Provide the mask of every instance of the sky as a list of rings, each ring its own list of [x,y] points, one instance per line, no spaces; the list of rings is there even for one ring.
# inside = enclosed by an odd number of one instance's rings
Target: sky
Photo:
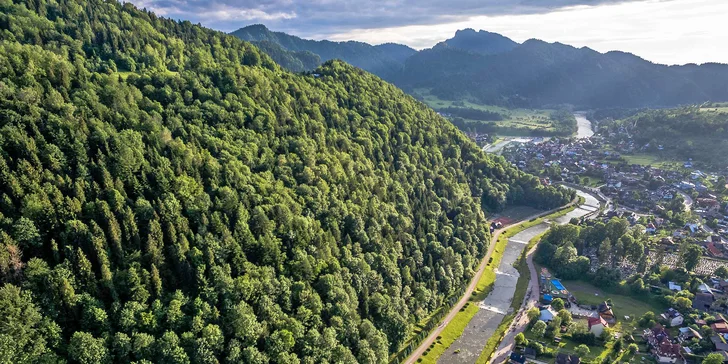
[[[188,20],[218,30],[230,32],[250,24],[262,23],[272,30],[281,31],[309,39],[356,40],[376,44],[391,42],[405,44],[417,49],[427,48],[453,36],[456,30],[466,28],[481,29],[502,34],[518,42],[533,38],[568,44],[579,47],[586,46],[601,52],[619,50],[633,53],[653,62],[671,64],[718,62],[728,63],[728,1],[723,0],[253,0],[130,0],[136,5],[170,18]]]

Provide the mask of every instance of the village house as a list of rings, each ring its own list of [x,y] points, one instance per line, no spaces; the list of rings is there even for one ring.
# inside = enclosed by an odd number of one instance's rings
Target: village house
[[[682,314],[673,308],[669,308],[667,311],[661,314],[661,318],[667,322],[667,327],[676,327],[682,325],[684,320]]]
[[[712,335],[710,339],[714,346],[716,351],[728,351],[728,344],[725,339],[726,338],[722,335]]]
[[[682,289],[682,287],[676,283],[672,281],[669,281],[668,284],[668,288],[672,291],[681,291]]]
[[[525,355],[519,353],[513,352],[510,355],[509,359],[509,363],[516,364],[522,364],[526,362],[526,358]]]
[[[697,293],[694,298],[692,303],[692,307],[705,312],[709,311],[711,306],[715,299],[713,295],[708,293]]]
[[[580,364],[581,362],[580,358],[578,356],[561,353],[559,353],[556,358],[555,363],[558,364]]]
[[[723,253],[721,252],[719,248],[717,248],[715,244],[711,241],[706,245],[706,249],[709,255],[713,256],[714,257],[723,257]]]
[[[702,339],[702,336],[695,330],[689,327],[682,327],[679,329],[678,340],[681,342],[695,338],[699,339],[698,340]]]
[[[710,326],[713,331],[720,334],[728,334],[728,322],[726,322],[725,318],[720,314],[719,313],[716,317],[717,321],[711,324]]]
[[[719,214],[721,206],[720,202],[716,199],[712,198],[697,198],[697,205],[710,214]]]
[[[705,283],[701,283],[697,288],[697,292],[698,291],[701,293],[706,293],[713,294],[713,290]]]
[[[657,230],[656,226],[652,223],[649,223],[646,228],[645,231],[646,233],[651,234],[655,234]]]
[[[540,320],[545,322],[549,322],[551,321],[557,316],[557,312],[550,306],[540,311],[539,321]]]
[[[673,343],[669,335],[662,326],[658,324],[653,328],[644,331],[643,336],[650,346],[650,353],[654,356],[658,363],[675,363],[682,359],[681,351],[681,347],[678,343]]]
[[[616,318],[611,308],[607,303],[608,302],[602,302],[598,307],[598,312],[600,317],[604,319],[607,323],[612,324],[616,323]]]
[[[604,329],[608,327],[608,324],[606,320],[600,316],[601,317],[593,318],[588,318],[588,331],[598,337],[603,333]]]

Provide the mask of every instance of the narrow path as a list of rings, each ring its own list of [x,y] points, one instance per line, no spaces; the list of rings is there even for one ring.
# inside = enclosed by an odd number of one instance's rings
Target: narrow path
[[[575,200],[562,207],[537,214],[527,217],[515,224],[496,230],[492,235],[488,250],[481,262],[477,271],[463,294],[462,298],[452,307],[450,311],[442,321],[418,347],[410,355],[403,363],[408,364],[415,363],[418,358],[426,351],[429,346],[435,342],[437,338],[447,325],[464,306],[470,300],[472,293],[475,289],[479,280],[486,268],[489,260],[495,248],[497,240],[501,233],[510,228],[515,227],[527,221],[547,215],[564,208],[572,206],[578,200]]]

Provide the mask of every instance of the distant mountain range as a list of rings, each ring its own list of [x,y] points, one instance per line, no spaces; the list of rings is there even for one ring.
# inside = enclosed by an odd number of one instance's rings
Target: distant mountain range
[[[435,45],[433,49],[459,49],[483,55],[492,55],[506,52],[516,48],[519,44],[511,39],[498,34],[481,30],[477,32],[473,29],[468,28],[463,30],[458,30],[453,38],[446,40]]]
[[[302,71],[297,68],[301,63],[308,70],[312,70],[319,64],[311,66],[309,52],[319,56],[318,64],[332,59],[339,59],[375,74],[386,79],[390,79],[402,71],[404,61],[417,52],[417,51],[405,45],[390,43],[374,46],[366,43],[353,41],[341,42],[308,40],[281,32],[273,32],[263,25],[257,24],[239,29],[231,34],[244,40],[249,41],[257,45],[264,44],[270,47],[270,42],[279,45],[282,49],[276,49],[272,52],[268,52],[265,47],[260,47],[267,53],[279,64],[294,71]]]
[[[442,99],[455,100],[469,99],[483,103],[515,107],[543,107],[568,104],[580,108],[625,107],[655,107],[728,100],[728,65],[713,63],[699,65],[669,66],[652,63],[632,54],[618,51],[601,53],[586,47],[578,48],[559,43],[549,43],[534,39],[519,43],[496,33],[467,29],[457,31],[454,37],[439,43],[432,48],[418,51],[403,45],[391,43],[375,46],[360,42],[340,42],[307,40],[280,32],[272,32],[262,25],[251,25],[231,34],[257,44],[282,66],[297,71],[312,69],[318,62],[338,58],[375,74],[411,93],[418,89],[427,89],[432,94]],[[315,55],[321,58],[315,63]]]

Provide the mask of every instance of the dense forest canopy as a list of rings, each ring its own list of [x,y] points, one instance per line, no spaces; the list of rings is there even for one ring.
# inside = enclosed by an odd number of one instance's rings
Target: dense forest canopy
[[[294,72],[301,72],[310,71],[320,66],[322,62],[319,56],[309,51],[289,51],[285,49],[278,44],[267,40],[255,42],[254,43],[257,47],[268,55],[279,65],[284,68]]]
[[[248,42],[186,22],[171,21],[114,0],[0,1],[0,362],[70,362],[86,363],[125,362],[276,363],[383,362],[398,349],[417,323],[470,279],[490,240],[483,209],[497,210],[514,203],[550,209],[574,198],[567,190],[541,186],[536,178],[518,171],[499,157],[487,156],[438,114],[376,77],[341,62],[327,62],[313,75],[296,75],[283,70]]]

